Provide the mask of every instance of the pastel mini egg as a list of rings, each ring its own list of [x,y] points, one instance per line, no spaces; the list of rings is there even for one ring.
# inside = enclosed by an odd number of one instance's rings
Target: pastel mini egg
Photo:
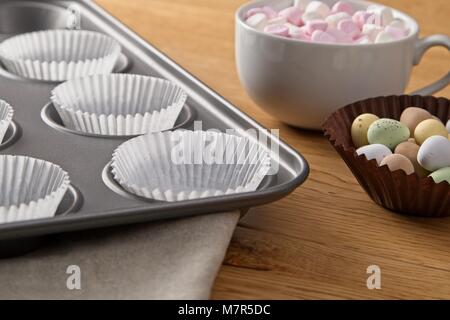
[[[414,167],[410,160],[406,157],[404,155],[398,154],[393,154],[388,156],[383,159],[380,165],[381,166],[387,165],[390,171],[393,171],[402,170],[408,175],[413,174],[414,172]]]
[[[435,182],[436,183],[440,183],[444,181],[447,181],[450,185],[450,167],[446,167],[438,170],[429,175]]]
[[[378,165],[380,165],[383,159],[388,156],[392,154],[391,150],[387,147],[385,145],[379,144],[370,144],[372,145],[367,145],[360,148],[356,150],[356,152],[359,156],[364,155],[368,159],[366,160],[371,160],[375,159],[376,160]]]
[[[426,110],[421,108],[415,107],[407,107],[402,113],[400,119],[400,121],[408,127],[412,136],[414,133],[415,129],[419,123],[425,120],[433,118],[432,117],[432,115]]]
[[[367,135],[368,130],[371,124],[380,118],[374,114],[366,113],[360,115],[353,121],[351,129],[351,133],[353,142],[355,147],[358,148],[369,144],[368,140]]]
[[[415,129],[414,133],[414,137],[416,141],[421,146],[428,138],[436,135],[448,138],[448,132],[444,124],[440,121],[433,119],[429,119],[423,121],[419,123]]]
[[[391,119],[384,118],[376,121],[371,124],[368,131],[368,142],[371,144],[382,144],[386,146],[392,150],[394,150],[396,146],[402,142],[407,141],[410,137],[410,132],[407,126],[398,121]]]
[[[442,168],[446,167],[450,167],[450,141],[447,137],[437,136],[432,136],[425,141],[421,146],[418,153],[417,158],[418,161],[421,166],[429,171],[433,172]]]
[[[410,160],[414,167],[414,169],[416,173],[419,177],[425,177],[429,175],[429,172],[422,167],[419,163],[417,159],[417,157],[420,147],[415,143],[408,140],[399,144],[395,149],[395,153],[397,154],[401,154],[405,156]]]

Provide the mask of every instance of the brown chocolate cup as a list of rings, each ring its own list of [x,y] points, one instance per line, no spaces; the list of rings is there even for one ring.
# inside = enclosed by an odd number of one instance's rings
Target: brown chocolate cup
[[[415,174],[408,175],[402,170],[391,172],[387,166],[379,167],[375,160],[368,161],[364,155],[358,156],[351,137],[351,126],[355,118],[364,113],[372,113],[381,118],[389,118],[399,120],[402,112],[408,107],[418,107],[423,108],[439,118],[445,123],[450,119],[450,99],[442,98],[403,95],[399,96],[378,97],[356,102],[340,109],[329,116],[323,125],[324,134],[349,167],[360,184],[368,194],[378,205],[398,213],[414,216],[429,217],[439,217],[450,216],[450,186],[446,181],[436,184],[430,177],[422,178]]]

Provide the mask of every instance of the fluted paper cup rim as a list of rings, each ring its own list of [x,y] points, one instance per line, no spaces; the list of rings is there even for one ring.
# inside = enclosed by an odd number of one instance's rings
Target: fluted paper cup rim
[[[62,182],[60,186],[55,190],[50,193],[44,197],[37,198],[28,202],[13,204],[6,206],[0,206],[0,208],[8,209],[15,208],[19,208],[22,206],[30,206],[35,203],[51,201],[51,199],[56,197],[60,193],[67,191],[70,185],[70,179],[69,174],[58,165],[48,161],[27,156],[9,155],[0,155],[0,161],[4,161],[4,159],[8,158],[16,160],[19,159],[29,159],[36,162],[41,162],[50,166],[58,170],[64,177]]]
[[[120,53],[121,47],[119,43],[113,38],[102,33],[94,31],[86,30],[74,30],[52,29],[48,29],[50,30],[45,30],[29,32],[16,35],[3,41],[0,45],[0,58],[12,61],[24,63],[30,62],[34,64],[37,63],[49,63],[54,62],[58,63],[67,62],[73,62],[77,63],[82,62],[95,62],[101,59],[109,58]],[[35,34],[49,34],[54,33],[79,34],[79,35],[83,34],[101,37],[110,41],[113,46],[113,50],[109,53],[95,58],[74,60],[67,60],[55,61],[50,59],[46,60],[26,58],[18,58],[13,54],[9,54],[8,50],[4,50],[3,46],[15,41],[20,38],[30,37]]]
[[[111,162],[110,163],[111,168],[111,172],[115,181],[128,191],[133,190],[139,190],[139,192],[132,192],[136,194],[136,195],[144,197],[143,194],[147,194],[150,188],[138,185],[134,183],[130,183],[124,178],[118,176],[118,172],[116,168],[115,169],[115,164],[118,160],[119,154],[123,147],[127,144],[137,141],[137,139],[143,140],[146,136],[153,135],[171,135],[184,133],[193,134],[196,132],[201,132],[207,134],[217,134],[234,137],[237,139],[244,139],[253,145],[257,146],[258,144],[247,137],[243,136],[238,136],[225,133],[221,132],[207,131],[175,130],[177,131],[168,131],[155,133],[151,133],[134,138],[127,141],[123,143],[114,150]],[[266,164],[265,166],[261,166],[261,168],[253,174],[253,178],[249,181],[252,181],[262,173],[263,169],[267,168],[261,178],[259,185],[260,185],[263,179],[267,174],[270,168],[269,169]],[[266,157],[259,163],[265,163],[270,165],[271,159],[269,152],[265,151]],[[239,186],[233,189],[235,193],[241,187],[247,187],[245,186]],[[247,185],[251,185],[251,182],[248,182]],[[191,192],[198,191],[196,190],[191,190]],[[223,191],[228,191],[226,190],[220,190]],[[177,193],[180,194],[181,192]]]
[[[100,117],[104,116],[107,117],[112,115],[117,118],[121,116],[124,117],[130,116],[133,117],[141,116],[143,117],[147,114],[152,114],[159,110],[154,110],[153,112],[137,113],[125,113],[113,115],[113,114],[102,113],[98,113],[80,110],[76,110],[74,107],[68,106],[60,102],[56,90],[63,87],[63,86],[67,86],[76,81],[85,81],[90,78],[102,77],[105,78],[113,77],[136,78],[161,80],[176,87],[180,89],[181,95],[179,100],[175,102],[160,109],[161,110],[166,109],[171,106],[178,107],[182,108],[185,104],[188,98],[187,92],[180,86],[166,79],[157,77],[134,74],[110,73],[112,74],[99,74],[82,77],[68,80],[60,84],[54,88],[51,92],[51,100],[56,107],[67,111],[73,114],[84,116],[93,117]]]
[[[0,118],[0,123],[10,123],[12,120],[14,114],[14,110],[12,106],[7,102],[4,100],[0,99],[0,112],[2,108],[5,108],[7,112],[4,115],[4,117]]]

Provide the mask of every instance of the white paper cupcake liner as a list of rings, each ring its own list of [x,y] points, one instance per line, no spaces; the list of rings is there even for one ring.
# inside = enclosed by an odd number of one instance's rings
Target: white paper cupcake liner
[[[57,165],[45,161],[23,156],[0,155],[0,223],[6,223],[52,217],[54,216],[60,203],[70,184],[69,175]]]
[[[61,84],[52,91],[51,99],[65,126],[70,129],[91,134],[122,136],[136,135],[173,129],[187,99],[187,93],[176,85],[164,79],[137,75],[121,74],[111,74],[109,75],[99,75],[76,79]]]
[[[2,100],[0,100],[0,144],[2,143],[9,126],[12,120],[14,111],[12,107],[6,102]]]
[[[48,30],[22,34],[6,40],[0,44],[0,59],[7,70],[15,74],[26,78],[49,81],[62,81],[97,74],[107,74],[112,72],[121,51],[119,43],[112,38],[96,32],[81,30]]]
[[[142,197],[169,202],[210,197],[236,193],[255,191],[270,170],[271,160],[268,152],[250,139],[216,132],[192,131],[179,130],[174,132],[167,132],[144,135],[125,142],[114,153],[112,163],[112,173],[116,181],[127,191]],[[198,159],[199,155],[203,155],[203,159]],[[213,152],[214,157],[207,156]]]

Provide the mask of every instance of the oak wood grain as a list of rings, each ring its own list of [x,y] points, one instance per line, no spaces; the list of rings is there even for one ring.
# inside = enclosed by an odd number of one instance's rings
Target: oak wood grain
[[[321,134],[299,130],[286,126],[262,111],[248,97],[239,83],[235,67],[234,52],[234,12],[245,1],[239,0],[95,0],[103,7],[211,87],[268,128],[280,128],[281,137],[304,155],[312,166],[309,181],[287,198],[272,204],[253,209],[241,222],[237,229],[213,291],[214,299],[303,299],[344,298],[363,299],[450,298],[450,219],[431,220],[402,217],[376,206],[363,191],[345,165]],[[379,0],[414,16],[420,22],[422,35],[450,32],[450,0]],[[424,86],[446,73],[450,66],[448,52],[440,47],[429,52],[415,69],[407,93]],[[382,290],[368,290],[366,286],[366,268],[373,264],[380,265],[382,273]],[[450,97],[450,87],[436,95]]]

